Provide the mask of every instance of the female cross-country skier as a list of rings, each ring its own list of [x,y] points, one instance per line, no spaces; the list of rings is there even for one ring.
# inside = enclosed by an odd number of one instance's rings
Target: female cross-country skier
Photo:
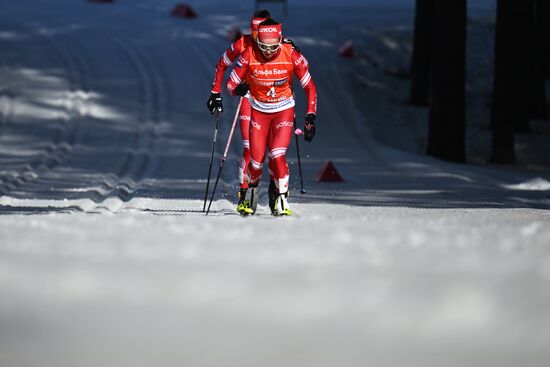
[[[219,59],[216,65],[215,74],[210,97],[207,102],[208,109],[212,115],[218,110],[223,113],[223,107],[221,93],[221,87],[226,69],[247,49],[251,47],[257,47],[256,42],[259,23],[271,17],[269,10],[259,10],[254,13],[250,23],[250,34],[245,34],[235,41],[230,46]],[[237,211],[242,214],[250,214],[249,200],[245,200],[248,184],[246,170],[250,161],[249,142],[249,130],[251,111],[251,107],[246,97],[242,102],[238,115],[240,129],[243,147],[243,152],[239,168],[239,183],[240,189],[238,194],[239,200],[237,207]],[[299,50],[290,39],[283,38],[283,43],[288,43]],[[275,188],[273,180],[270,180],[270,192],[274,192]],[[274,207],[274,199],[270,199],[270,207]]]
[[[283,42],[281,24],[270,18],[259,24],[256,42],[257,46],[246,49],[239,58],[227,83],[227,89],[233,95],[244,96],[249,93],[249,100],[252,108],[249,134],[250,150],[250,162],[248,166],[248,179],[251,192],[249,202],[251,215],[257,209],[258,187],[262,172],[263,162],[267,146],[269,159],[269,170],[274,179],[275,189],[269,194],[274,197],[272,215],[288,215],[292,213],[288,204],[289,169],[286,160],[286,151],[293,133],[294,110],[295,102],[292,87],[293,76],[296,75],[306,93],[308,102],[304,128],[304,140],[311,142],[315,134],[315,125],[317,102],[316,88],[309,71],[308,63],[305,57],[291,45]]]
[[[221,93],[221,89],[225,71],[241,54],[255,43],[259,24],[270,17],[270,12],[266,10],[261,10],[254,13],[250,25],[250,34],[246,34],[242,36],[234,42],[229,47],[220,58],[216,64],[214,80],[212,84],[211,94],[207,102],[207,107],[212,115],[217,111],[223,112],[223,107]],[[245,199],[248,183],[246,176],[246,169],[250,160],[249,143],[249,128],[251,113],[251,107],[247,99],[243,98],[238,115],[243,147],[243,153],[239,168],[239,180],[240,186],[239,195],[239,202],[237,207],[237,211],[242,214],[249,212],[248,203]]]

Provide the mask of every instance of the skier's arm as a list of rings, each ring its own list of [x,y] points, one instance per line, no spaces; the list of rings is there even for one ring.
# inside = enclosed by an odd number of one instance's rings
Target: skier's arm
[[[239,95],[244,96],[248,90],[248,85],[246,82],[246,75],[248,71],[249,67],[249,52],[247,49],[238,59],[236,64],[231,73],[226,86],[229,93],[234,96]]]
[[[234,62],[243,51],[243,37],[241,37],[232,44],[224,53],[220,58],[217,63],[215,69],[215,76],[212,85],[211,93],[221,93],[222,85],[225,72],[230,65]]]
[[[312,78],[309,71],[309,65],[307,59],[300,53],[293,49],[292,56],[292,60],[295,74],[299,80],[302,87],[305,91],[308,103],[307,108],[307,114],[316,114],[317,104],[317,96],[316,87]]]

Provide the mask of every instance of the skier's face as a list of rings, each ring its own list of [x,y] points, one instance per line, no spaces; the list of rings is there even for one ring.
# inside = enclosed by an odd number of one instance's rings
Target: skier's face
[[[262,39],[261,42],[258,38],[257,44],[258,42],[258,46],[262,53],[264,57],[268,59],[272,58],[277,52],[280,47],[281,43],[281,39],[279,38],[274,38],[270,39]]]

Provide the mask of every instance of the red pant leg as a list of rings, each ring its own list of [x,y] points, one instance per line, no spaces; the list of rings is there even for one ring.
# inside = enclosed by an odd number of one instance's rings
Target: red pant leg
[[[250,181],[249,180],[250,185],[255,186],[259,183],[262,174],[262,170],[266,149],[266,145],[270,130],[271,121],[274,114],[266,113],[253,109],[252,108],[250,127],[250,134],[249,138],[250,142],[250,162],[248,168],[249,177]]]
[[[286,158],[286,152],[291,140],[293,128],[294,108],[290,108],[274,114],[271,124],[271,127],[268,142],[269,156],[270,160],[269,163],[270,171],[272,171],[275,184],[280,193],[284,193],[288,191],[289,179],[289,170]]]
[[[279,112],[271,113],[265,113],[252,109],[250,133],[250,163],[248,168],[251,185],[256,185],[259,181],[261,177],[266,148],[268,145],[270,161],[269,165],[272,172],[275,184],[281,193],[288,192],[289,171],[286,159],[286,150],[290,142],[292,134],[294,113],[294,108],[290,108]]]
[[[251,113],[251,107],[248,99],[243,97],[239,113],[239,117],[241,135],[243,147],[243,153],[240,164],[239,169],[239,178],[240,188],[244,189],[248,188],[247,168],[249,164],[250,160],[250,149],[249,136]]]

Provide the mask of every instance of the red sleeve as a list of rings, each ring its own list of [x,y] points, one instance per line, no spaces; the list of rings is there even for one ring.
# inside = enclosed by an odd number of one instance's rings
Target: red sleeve
[[[299,52],[294,49],[292,53],[292,59],[294,71],[295,74],[298,78],[302,87],[305,91],[307,99],[307,114],[311,113],[316,114],[317,104],[317,96],[316,87],[312,78],[309,71],[309,65],[307,59]]]
[[[226,70],[237,58],[243,51],[244,47],[244,40],[242,36],[232,44],[224,53],[220,58],[217,63],[215,69],[215,75],[214,80],[212,84],[212,93],[221,93],[222,86],[224,75]]]
[[[249,67],[250,57],[250,50],[245,50],[238,59],[236,64],[231,73],[226,86],[227,89],[231,95],[235,95],[234,91],[235,91],[236,86],[246,81],[246,75],[248,71]]]

